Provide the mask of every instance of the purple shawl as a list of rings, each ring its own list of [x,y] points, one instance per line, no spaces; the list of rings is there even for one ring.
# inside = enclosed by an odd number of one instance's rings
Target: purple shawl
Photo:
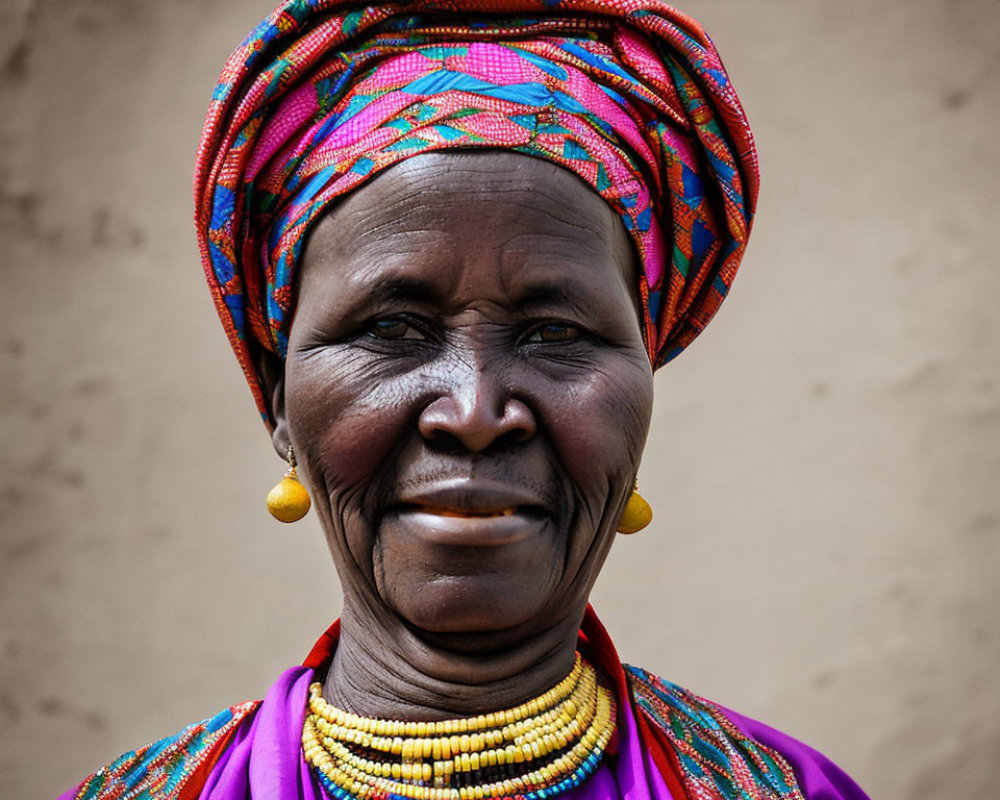
[[[712,703],[632,666],[623,668],[610,640],[591,610],[581,631],[580,650],[610,679],[618,700],[617,740],[590,779],[561,797],[569,800],[869,800],[866,795],[848,775],[820,753],[777,730]],[[174,736],[126,754],[99,771],[58,800],[123,800],[130,797],[164,800],[329,800],[303,758],[301,739],[309,685],[324,671],[337,641],[337,624],[318,643],[305,665],[286,670],[262,700],[233,707]]]

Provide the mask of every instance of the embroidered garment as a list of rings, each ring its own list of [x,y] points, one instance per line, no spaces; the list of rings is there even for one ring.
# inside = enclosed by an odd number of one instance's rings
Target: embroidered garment
[[[565,800],[868,800],[860,788],[824,756],[779,732],[727,710],[635,667],[623,668],[608,636],[590,609],[578,640],[580,652],[608,678],[618,700],[618,735],[595,772],[583,784],[558,796]],[[59,800],[122,800],[140,798],[163,800],[328,800],[303,756],[301,742],[309,685],[328,668],[340,631],[336,624],[322,638],[304,665],[286,671],[261,702],[238,705],[171,738],[126,754]]]
[[[295,271],[307,230],[332,201],[401,159],[440,149],[501,148],[553,161],[581,177],[620,215],[638,254],[644,337],[654,368],[676,356],[706,325],[726,295],[744,253],[756,203],[758,179],[757,157],[747,120],[711,40],[694,20],[657,0],[402,0],[361,5],[340,0],[286,0],[230,57],[213,96],[202,135],[195,179],[196,220],[203,263],[220,316],[266,421],[269,414],[252,353],[258,345],[283,357],[295,306]]]

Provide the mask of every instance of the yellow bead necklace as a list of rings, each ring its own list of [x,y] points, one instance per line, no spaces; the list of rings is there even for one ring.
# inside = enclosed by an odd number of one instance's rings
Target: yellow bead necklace
[[[612,693],[599,682],[596,671],[577,654],[572,672],[549,691],[512,709],[472,717],[431,722],[405,722],[362,717],[332,706],[322,697],[322,683],[312,683],[302,739],[305,758],[327,791],[337,800],[547,800],[579,784],[594,771],[615,729],[615,702]]]

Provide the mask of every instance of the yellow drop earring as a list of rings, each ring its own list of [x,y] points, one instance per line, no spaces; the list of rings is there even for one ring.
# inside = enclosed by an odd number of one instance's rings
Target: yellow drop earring
[[[266,499],[268,510],[273,517],[282,522],[289,523],[299,520],[308,512],[311,502],[307,491],[297,478],[296,462],[292,446],[289,445],[286,457],[289,466],[283,478],[268,494]]]
[[[633,534],[643,529],[649,525],[653,517],[651,506],[638,492],[637,482],[628,500],[617,527],[618,532],[624,534]]]

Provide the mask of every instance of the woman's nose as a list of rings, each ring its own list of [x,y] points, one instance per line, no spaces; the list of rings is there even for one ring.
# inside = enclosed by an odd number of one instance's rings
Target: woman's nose
[[[436,446],[460,446],[472,452],[484,451],[502,440],[509,443],[525,441],[536,433],[536,419],[526,403],[510,395],[506,388],[480,370],[460,376],[455,376],[457,383],[430,403],[420,415],[418,424],[421,435]]]

